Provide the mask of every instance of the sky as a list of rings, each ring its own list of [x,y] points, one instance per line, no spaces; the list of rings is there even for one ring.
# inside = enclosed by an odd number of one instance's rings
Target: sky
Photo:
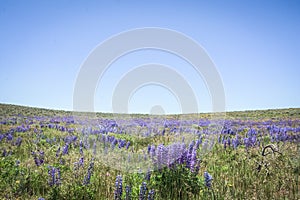
[[[300,107],[300,36],[300,1],[281,1],[277,0],[251,1],[160,1],[156,0],[148,1],[121,0],[101,1],[22,1],[0,0],[0,102],[5,103],[55,109],[72,110],[74,86],[83,63],[97,46],[111,37],[124,31],[146,27],[156,27],[169,29],[177,31],[191,38],[203,47],[215,65],[222,79],[226,100],[226,111]],[[168,52],[148,49],[129,53],[121,57],[112,63],[98,82],[94,97],[94,102],[95,111],[106,112],[115,112],[112,108],[112,100],[115,88],[119,81],[131,70],[141,65],[149,63],[158,63],[166,65],[177,71],[191,87],[197,99],[198,105],[198,112],[212,112],[212,99],[204,79],[196,73],[192,66],[181,58]],[[182,109],[178,98],[166,87],[155,84],[144,85],[133,91],[130,99],[125,99],[128,103],[128,111],[132,113],[150,113],[155,111],[165,113],[181,113]]]

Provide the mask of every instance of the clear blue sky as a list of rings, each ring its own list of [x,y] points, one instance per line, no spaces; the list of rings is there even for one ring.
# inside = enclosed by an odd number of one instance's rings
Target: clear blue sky
[[[156,0],[148,1],[119,0],[103,1],[20,1],[0,0],[0,102],[48,108],[72,110],[74,84],[81,65],[93,49],[107,38],[120,32],[135,28],[148,27],[159,27],[172,29],[186,34],[203,46],[214,62],[222,78],[226,96],[226,107],[227,111],[273,108],[300,107],[300,1],[294,1],[160,1]],[[202,79],[197,77],[190,66],[179,58],[170,54],[153,50],[133,53],[125,56],[113,64],[99,82],[95,97],[95,107],[97,111],[110,112],[112,92],[118,81],[131,68],[145,63],[154,62],[173,66],[178,71],[187,79],[195,92],[199,102],[199,111],[210,111],[211,105],[209,94]],[[172,94],[163,88],[151,85],[140,89],[133,96],[129,104],[130,112],[138,112],[149,113],[152,106],[161,105],[167,114],[179,112],[178,103]]]

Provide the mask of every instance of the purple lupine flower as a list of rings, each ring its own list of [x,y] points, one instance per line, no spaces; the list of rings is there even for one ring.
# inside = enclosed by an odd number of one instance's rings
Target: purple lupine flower
[[[102,134],[101,135],[101,141],[105,144],[106,139],[106,135]]]
[[[68,154],[69,146],[69,145],[67,142],[63,148],[62,154],[64,154],[62,155]]]
[[[236,149],[238,147],[239,143],[238,135],[237,134],[235,140],[234,138],[232,142],[233,144],[234,149]]]
[[[44,151],[42,151],[38,150],[40,157],[42,157],[43,159],[44,155]]]
[[[93,159],[92,159],[88,168],[88,170],[87,174],[84,179],[84,183],[82,184],[87,185],[90,183],[90,179],[93,172],[94,164]]]
[[[178,162],[180,164],[182,164],[186,162],[187,158],[187,152],[185,143],[182,143],[180,149],[181,154],[179,159]]]
[[[130,141],[129,140],[126,144],[126,149],[127,151],[130,145]]]
[[[192,155],[193,154],[189,152],[189,149],[187,152],[186,161],[185,159],[186,163],[185,161],[186,167],[186,168],[190,168],[190,164]]]
[[[60,146],[56,152],[56,157],[58,158],[60,153]]]
[[[219,135],[218,138],[218,143],[221,143],[222,139],[223,136]]]
[[[85,158],[81,157],[78,164],[80,165],[78,166],[83,166],[84,164],[84,159]]]
[[[115,146],[118,142],[118,140],[117,139],[113,137],[113,142],[112,140],[111,146],[112,150],[114,150]]]
[[[56,185],[60,185],[61,183],[61,175],[60,168],[57,168],[56,170],[57,174],[55,182]]]
[[[53,166],[48,166],[49,181],[49,185],[51,186],[55,186],[55,185],[57,186],[61,184],[61,173],[59,168],[51,167]]]
[[[149,154],[151,149],[151,145],[149,144],[147,148],[147,153]]]
[[[3,149],[2,153],[2,157],[6,157],[7,156],[7,152],[6,149]]]
[[[6,136],[7,140],[8,141],[14,140],[13,139],[13,137],[11,133],[10,133]]]
[[[149,168],[145,176],[145,180],[150,181],[151,176],[151,172]]]
[[[196,150],[194,149],[193,148],[189,162],[189,170],[190,168],[191,172],[195,172],[196,170],[197,159],[196,154]]]
[[[209,188],[211,188],[211,186],[213,178],[206,170],[204,173],[204,177],[205,185]]]
[[[225,138],[224,141],[223,145],[225,150],[226,150],[227,146],[227,140]]]
[[[166,166],[167,164],[168,168],[171,168],[173,164],[176,159],[176,144],[172,144],[172,145],[167,147],[166,152],[167,156],[166,154],[167,158],[166,159]]]
[[[155,190],[151,189],[149,192],[148,196],[148,200],[154,200],[155,196]]]
[[[244,143],[246,148],[250,147],[250,143],[249,138],[244,138]]]
[[[195,141],[194,140],[190,142],[188,149],[188,153],[191,153],[195,144]]]
[[[226,143],[226,139],[223,135],[222,138],[221,144],[222,142],[222,144]]]
[[[60,160],[60,164],[63,165],[65,164],[65,160],[61,158]]]
[[[164,158],[165,160],[164,151],[164,146],[165,145],[162,144],[158,145],[157,150],[157,165],[158,169],[161,169],[164,164]]]
[[[44,198],[40,197],[39,196],[38,200],[46,200]]]
[[[16,166],[19,166],[20,162],[20,160],[16,160],[16,164],[15,162]]]
[[[165,134],[165,130],[164,128],[161,134],[163,137]]]
[[[230,147],[231,143],[231,138],[228,138],[227,141],[228,147]]]
[[[22,142],[22,138],[20,137],[19,136],[15,142],[15,144],[18,148],[20,146]]]
[[[199,173],[200,167],[200,159],[199,161],[198,159],[196,164],[194,173],[197,174]]]
[[[39,151],[38,149],[39,155],[39,159],[41,164],[45,163],[44,162],[44,156],[45,158],[44,153],[44,151]]]
[[[254,146],[257,140],[256,135],[255,135],[251,137],[250,136],[251,145]]]
[[[35,152],[30,153],[33,155],[36,166],[39,166],[43,164],[44,162],[44,155],[42,154],[37,155]]]
[[[79,150],[80,154],[83,155],[83,147],[81,146],[80,145]]]
[[[55,173],[56,171],[54,167],[48,166],[48,170],[49,168],[48,173],[50,177],[49,181],[49,185],[51,186],[54,186],[56,182],[55,181]]]
[[[122,194],[122,178],[119,174],[116,178],[115,187],[115,193],[114,191],[115,198],[113,199],[117,200],[121,200]]]
[[[140,200],[145,200],[146,198],[147,186],[146,182],[143,182],[141,186],[140,185],[139,199]]]
[[[119,143],[119,148],[123,148],[126,144],[127,146],[126,140],[121,140],[120,138]]]
[[[198,149],[199,149],[201,141],[200,140],[199,138],[198,140],[196,140],[195,148]]]
[[[172,145],[172,152],[173,158],[172,162],[173,161],[172,165],[173,165],[177,164],[175,163],[180,164],[180,160],[182,156],[183,152],[182,153],[183,149],[181,147],[181,143],[176,143]]]
[[[156,154],[156,149],[154,145],[152,145],[150,151],[150,157],[153,158]]]
[[[126,194],[125,199],[126,200],[131,200],[131,187],[127,185],[125,189]]]

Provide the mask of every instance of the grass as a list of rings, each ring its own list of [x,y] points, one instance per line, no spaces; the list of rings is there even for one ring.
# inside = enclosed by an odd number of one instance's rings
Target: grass
[[[186,129],[182,130],[180,137],[171,131],[171,128],[166,128],[165,134],[162,135],[163,125],[152,128],[149,136],[143,135],[145,128],[134,125],[130,121],[127,131],[133,130],[134,132],[121,133],[109,131],[103,135],[118,139],[118,145],[120,139],[130,143],[129,149],[115,147],[114,151],[108,151],[106,155],[107,161],[103,159],[105,148],[112,148],[100,142],[97,142],[97,153],[93,152],[93,143],[101,140],[98,134],[82,134],[82,125],[61,120],[54,123],[50,119],[72,116],[71,112],[32,108],[0,104],[1,120],[8,122],[0,125],[0,134],[4,136],[0,141],[0,199],[37,199],[41,197],[48,199],[118,199],[115,193],[116,189],[116,178],[119,174],[122,178],[122,194],[121,199],[126,199],[126,185],[131,187],[131,199],[142,199],[140,194],[142,184],[146,183],[147,188],[145,195],[146,199],[151,190],[155,191],[155,199],[300,199],[300,186],[299,182],[300,170],[300,143],[296,141],[291,142],[271,141],[267,127],[264,122],[283,128],[289,127],[294,129],[286,132],[290,135],[299,135],[295,128],[300,127],[300,109],[290,109],[240,112],[227,113],[232,130],[242,128],[237,134],[241,137],[245,137],[250,128],[256,129],[261,135],[259,144],[247,148],[242,142],[237,149],[230,146],[224,147],[224,143],[215,142],[210,151],[206,151],[205,134],[200,134],[205,138],[197,150],[197,157],[200,162],[200,171],[193,172],[183,164],[170,167],[154,168],[150,172],[136,169],[130,171],[118,168],[114,163],[118,163],[119,155],[134,155],[139,152],[142,157],[147,149],[148,145],[171,144],[182,140],[182,136],[188,138],[197,139],[199,135],[193,135]],[[75,128],[75,132],[61,131],[54,128],[45,127],[41,128],[40,123],[47,124],[55,124],[70,128]],[[14,132],[12,141],[8,139],[8,134],[11,129],[22,125],[31,126],[23,132]],[[213,178],[211,188],[207,187],[203,176],[206,170]],[[63,154],[67,136],[77,136],[77,139],[69,143],[68,153]],[[133,157],[127,167],[136,167],[135,162],[143,158]],[[60,169],[54,173],[55,181],[54,185],[50,185],[52,178],[50,169]],[[144,115],[132,115],[137,119],[146,119],[155,117]],[[97,113],[103,119],[111,119],[112,115]],[[199,127],[191,124],[184,127],[197,131]],[[80,140],[84,142],[86,138],[86,142],[82,152],[80,150]],[[194,119],[192,114],[179,117]],[[35,160],[44,160],[41,165],[37,166]],[[17,138],[22,138],[22,142],[18,147]],[[236,136],[225,134],[226,138],[233,138]],[[179,116],[168,116],[169,121]],[[203,118],[209,117],[209,114],[203,114]],[[83,157],[83,165],[78,164]],[[90,173],[90,181],[86,183]],[[41,120],[38,116],[46,118]],[[272,148],[267,148],[270,143]],[[200,127],[202,131],[206,128]]]

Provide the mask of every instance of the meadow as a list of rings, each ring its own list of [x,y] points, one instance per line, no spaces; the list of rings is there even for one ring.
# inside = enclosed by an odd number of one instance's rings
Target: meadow
[[[140,200],[207,199],[300,199],[300,108],[249,111],[237,112],[228,112],[225,119],[221,119],[211,114],[167,115],[163,116],[145,115],[116,115],[105,113],[88,114],[35,108],[4,104],[0,104],[0,199],[101,199],[136,199]]]

